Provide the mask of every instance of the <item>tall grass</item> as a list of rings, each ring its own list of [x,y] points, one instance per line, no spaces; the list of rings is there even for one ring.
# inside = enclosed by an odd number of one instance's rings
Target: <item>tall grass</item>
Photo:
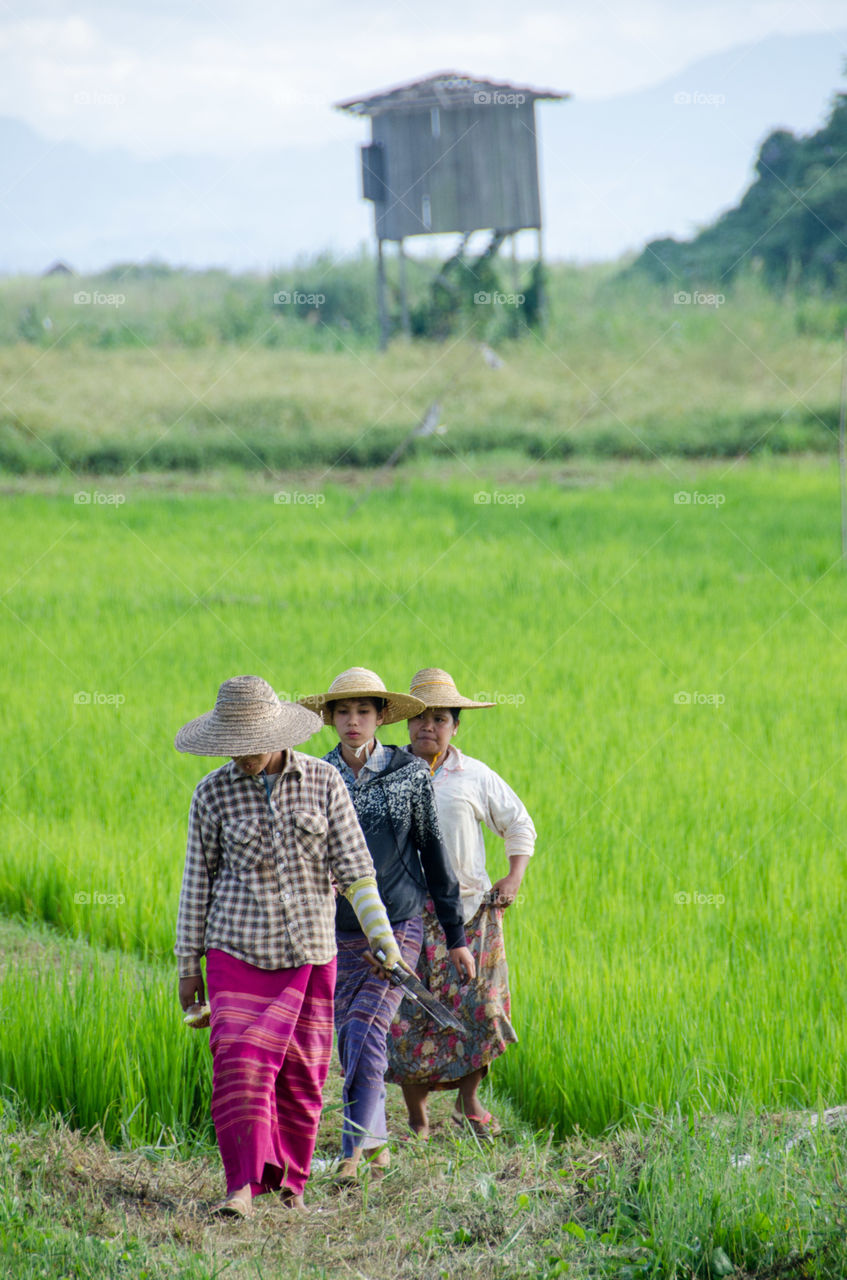
[[[559,266],[551,271],[549,322],[543,331],[496,339],[490,330],[497,305],[472,305],[448,343],[396,341],[387,353],[377,353],[368,324],[360,334],[340,312],[314,325],[273,301],[275,281],[206,274],[148,279],[114,273],[92,282],[68,278],[0,282],[0,471],[80,474],[238,466],[253,470],[381,465],[437,399],[448,433],[414,442],[413,453],[468,457],[508,449],[530,458],[700,456],[805,450],[833,451],[837,433],[840,332],[832,321],[833,301],[809,296],[776,298],[751,277],[739,283],[720,306],[677,303],[672,292],[645,282],[616,278],[609,269]],[[364,305],[366,262],[324,269],[353,314]],[[502,367],[491,368],[479,346],[496,340]],[[81,289],[87,295],[126,299],[120,304],[73,303]]]
[[[171,744],[178,725],[211,706],[220,680],[242,671],[261,673],[290,695],[316,691],[347,665],[366,664],[401,689],[419,666],[444,665],[467,692],[492,694],[498,709],[464,716],[458,742],[501,772],[524,798],[537,824],[540,842],[519,903],[506,916],[516,1024],[522,1042],[494,1066],[494,1081],[534,1120],[597,1132],[643,1106],[801,1105],[841,1101],[847,1088],[847,1024],[841,968],[844,911],[842,666],[845,641],[835,467],[763,465],[691,471],[674,462],[667,473],[609,478],[603,487],[566,490],[553,483],[399,480],[347,520],[350,496],[330,488],[324,504],[275,504],[272,495],[157,495],[132,487],[123,506],[73,504],[72,492],[9,499],[0,510],[0,535],[19,552],[2,567],[6,691],[0,714],[9,751],[0,812],[0,902],[5,909],[103,944],[165,962],[171,950],[190,795],[199,777],[218,763],[176,755]],[[503,873],[502,847],[490,839],[491,874]],[[324,730],[307,747],[319,755],[333,744]],[[403,740],[397,725],[383,739]]]
[[[747,1114],[734,1119],[673,1115],[641,1116],[642,1128],[621,1134],[605,1158],[595,1150],[584,1163],[576,1153],[561,1171],[586,1197],[550,1244],[551,1278],[592,1257],[604,1274],[626,1277],[717,1277],[733,1274],[838,1277],[843,1273],[845,1240],[841,1222],[841,1181],[844,1169],[844,1134],[840,1125],[831,1129],[817,1120],[810,1126],[803,1118],[775,1119]]]
[[[169,1145],[214,1140],[210,1116],[211,1063],[207,1033],[193,1033],[183,1025],[176,995],[176,980],[171,968],[148,966],[89,956],[83,967],[50,965],[39,972],[25,965],[10,967],[0,981],[0,1018],[4,1034],[0,1040],[0,1081],[35,1115],[58,1115],[75,1128],[101,1130],[107,1142]]]

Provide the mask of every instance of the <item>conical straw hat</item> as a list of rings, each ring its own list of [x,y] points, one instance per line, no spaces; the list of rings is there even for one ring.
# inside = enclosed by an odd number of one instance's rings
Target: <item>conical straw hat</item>
[[[221,683],[214,709],[188,722],[177,733],[174,745],[178,751],[205,756],[231,756],[235,757],[273,752],[303,743],[321,728],[318,715],[295,703],[281,702],[274,690],[265,680],[255,676],[239,676]]]
[[[412,717],[424,709],[424,703],[416,697],[386,690],[382,680],[376,673],[366,668],[354,667],[344,671],[335,678],[327,692],[301,697],[298,702],[321,713],[325,724],[333,723],[327,707],[328,702],[354,698],[379,698],[387,702],[383,714],[383,723],[388,724]]]
[[[417,672],[410,684],[410,693],[423,701],[428,708],[451,708],[472,709],[492,707],[495,703],[474,701],[460,694],[451,676],[446,671],[436,668],[426,668]]]

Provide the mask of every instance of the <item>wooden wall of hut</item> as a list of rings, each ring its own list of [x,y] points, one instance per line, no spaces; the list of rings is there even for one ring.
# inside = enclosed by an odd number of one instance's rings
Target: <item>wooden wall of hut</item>
[[[399,240],[406,236],[472,231],[489,227],[506,232],[541,226],[533,100],[514,105],[484,104],[447,109],[429,108],[382,112],[372,118],[373,141],[382,147],[386,200],[375,202],[377,239]]]

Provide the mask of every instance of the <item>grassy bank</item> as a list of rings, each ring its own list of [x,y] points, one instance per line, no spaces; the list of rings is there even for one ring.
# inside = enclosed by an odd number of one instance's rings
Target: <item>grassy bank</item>
[[[197,1129],[140,1131],[129,1052],[125,1081],[101,1116],[84,1127],[70,1092],[87,1090],[86,1075],[103,1079],[103,1041],[81,1035],[64,1089],[51,1100],[30,1089],[35,1075],[19,1077],[15,1093],[6,1084],[0,1103],[0,1266],[14,1280],[116,1277],[210,1279],[221,1274],[277,1280],[330,1280],[349,1273],[373,1280],[453,1280],[608,1276],[628,1280],[680,1277],[842,1277],[847,1263],[842,1190],[847,1152],[843,1117],[747,1112],[729,1116],[642,1113],[629,1125],[593,1141],[578,1134],[564,1143],[526,1127],[500,1102],[505,1134],[491,1147],[458,1135],[448,1121],[449,1096],[434,1100],[434,1135],[429,1145],[393,1143],[391,1172],[342,1192],[318,1163],[306,1190],[311,1216],[295,1220],[267,1196],[250,1223],[215,1223],[207,1211],[221,1193],[221,1166],[200,1112]],[[108,962],[100,953],[37,929],[0,924],[5,966],[0,981],[4,1026],[16,1039],[21,1026],[8,1024],[9,997],[26,977],[39,975],[39,1016],[27,1025],[29,1061],[33,1066],[80,1013],[80,1003],[66,1001],[68,976],[99,1008],[112,1040],[131,1050],[139,1044],[118,983],[91,990],[90,978]],[[180,1024],[170,981],[171,1026],[153,1025],[146,1009],[137,1017],[144,1034],[156,1033],[160,1050],[187,1040],[207,1057],[207,1033],[188,1033]],[[317,1154],[319,1163],[337,1154],[340,1080],[330,1073]],[[132,973],[144,991],[158,990],[163,977],[156,967],[135,966]],[[389,1091],[391,1129],[402,1133],[402,1109],[395,1089]],[[152,1062],[147,1084],[151,1095],[167,1082]],[[116,1142],[105,1142],[98,1122],[115,1132]]]
[[[582,457],[725,456],[755,452],[833,451],[836,428],[841,338],[830,300],[768,294],[754,278],[740,282],[717,304],[699,303],[648,283],[616,278],[610,269],[557,267],[550,276],[550,320],[543,332],[527,332],[520,340],[490,333],[494,304],[469,305],[455,334],[444,343],[395,341],[387,353],[377,353],[370,335],[335,321],[313,326],[273,304],[272,282],[210,278],[12,281],[0,284],[0,470],[10,473],[121,474],[134,471],[205,468],[232,465],[265,472],[315,465],[326,468],[381,465],[436,400],[447,434],[415,441],[413,454],[472,457],[509,448],[531,460]],[[73,303],[82,285],[85,296],[123,297],[122,304]],[[492,369],[483,346],[494,341],[502,365]],[[241,326],[220,319],[238,306],[247,317]],[[197,341],[190,337],[202,318],[206,325]]]

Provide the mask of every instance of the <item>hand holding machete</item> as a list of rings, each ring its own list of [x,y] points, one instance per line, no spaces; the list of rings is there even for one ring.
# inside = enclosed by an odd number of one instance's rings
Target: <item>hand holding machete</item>
[[[374,972],[378,972],[380,976],[386,976],[391,984],[402,987],[404,995],[422,1008],[435,1023],[443,1029],[450,1029],[464,1036],[465,1028],[455,1015],[430,992],[402,959],[391,969],[385,969],[385,957],[383,951],[377,951],[376,957],[369,953],[364,953]]]

